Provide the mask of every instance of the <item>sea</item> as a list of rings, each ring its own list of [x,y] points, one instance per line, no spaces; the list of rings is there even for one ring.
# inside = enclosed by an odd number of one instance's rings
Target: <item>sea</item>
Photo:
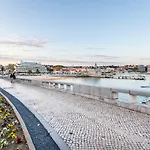
[[[132,89],[145,91],[145,90],[150,92],[150,88],[141,88],[142,85],[150,85],[150,75],[144,75],[146,78],[146,80],[137,80],[121,79],[114,79],[106,78],[90,77],[71,77],[59,79],[59,82],[75,83],[77,84],[90,85],[106,87],[114,88],[112,87],[127,89],[132,90]],[[128,102],[130,97],[129,96],[128,94],[119,93],[119,100]],[[149,97],[137,96],[137,103],[141,103],[143,100],[150,99]],[[131,75],[134,76],[134,74]]]
[[[141,74],[146,77],[146,80],[140,80],[122,79],[116,79],[108,78],[90,77],[61,77],[58,79],[56,79],[56,81],[69,83],[73,83],[87,85],[92,85],[96,86],[105,87],[114,88],[112,87],[127,89],[131,90],[133,89],[137,90],[148,91],[150,92],[150,88],[141,88],[141,86],[146,85],[150,85],[150,75],[145,74]],[[129,98],[129,94],[127,94],[119,93],[119,96],[118,100],[123,101],[129,102],[130,96]],[[150,97],[137,96],[137,103],[140,103],[144,100],[150,99]],[[26,76],[22,77],[21,75],[21,78],[27,78],[34,79],[34,78],[38,79],[38,77],[32,76]],[[46,78],[50,77],[53,78],[53,76],[45,75],[43,76],[39,76],[39,81],[40,80],[41,80],[40,78]],[[125,75],[129,76],[127,75],[133,76],[137,76],[137,74],[133,74],[134,73],[130,74],[119,74],[119,76],[121,75],[125,76]],[[52,80],[55,81],[55,78]]]

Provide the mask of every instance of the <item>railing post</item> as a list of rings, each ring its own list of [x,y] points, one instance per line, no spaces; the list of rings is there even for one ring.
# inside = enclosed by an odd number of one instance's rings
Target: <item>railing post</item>
[[[55,83],[52,83],[52,88],[55,88]]]
[[[58,88],[60,89],[61,88],[61,84],[59,82],[58,84]]]
[[[64,90],[67,91],[67,86],[68,85],[64,84]]]
[[[47,81],[46,83],[46,87],[48,90],[49,86],[49,83]]]
[[[58,82],[57,84],[56,82],[54,86],[57,90],[59,87]]]
[[[41,88],[42,87],[44,87],[44,84],[42,80]]]
[[[49,87],[50,89],[52,85],[50,81],[49,83]]]
[[[118,92],[112,92],[112,98],[113,100],[118,99]]]
[[[66,91],[70,91],[71,89],[70,90],[70,85],[66,84]]]
[[[136,103],[136,97],[138,96],[134,95],[131,95],[130,93],[130,103]]]
[[[65,84],[60,83],[59,82],[58,87],[60,90],[63,89],[63,85]]]
[[[60,84],[60,89],[63,90],[65,89],[65,85],[64,84]]]
[[[70,91],[73,92],[73,85],[70,85]]]

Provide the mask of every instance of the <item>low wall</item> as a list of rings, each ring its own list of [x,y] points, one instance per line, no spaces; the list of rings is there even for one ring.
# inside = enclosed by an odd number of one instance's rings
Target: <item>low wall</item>
[[[129,109],[137,111],[148,114],[150,114],[150,106],[144,104],[140,104],[136,103],[136,100],[137,96],[143,96],[150,97],[150,92],[144,91],[133,90],[117,88],[101,87],[85,85],[70,83],[61,82],[57,81],[38,80],[26,79],[22,79],[20,78],[15,81],[17,82],[30,85],[37,86],[49,89],[52,89],[64,92],[68,92],[73,94],[83,96],[89,98],[98,100],[106,102],[112,104]],[[119,94],[120,93],[124,93],[129,95],[130,97],[128,102],[120,101],[118,96]]]

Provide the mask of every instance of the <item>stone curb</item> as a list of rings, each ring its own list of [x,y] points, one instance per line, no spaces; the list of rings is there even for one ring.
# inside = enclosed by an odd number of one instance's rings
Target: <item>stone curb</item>
[[[30,135],[24,122],[22,118],[17,110],[10,100],[1,92],[0,93],[7,101],[11,106],[13,108],[14,112],[20,123],[24,134],[26,140],[29,148],[31,150],[36,150]]]
[[[39,112],[37,112],[31,108],[30,108],[24,104],[27,109],[29,109],[34,115],[41,123],[50,135],[54,141],[60,149],[61,150],[70,150],[70,149],[64,141],[57,133],[45,120],[42,116],[37,113]]]
[[[41,123],[50,135],[51,137],[60,149],[61,150],[70,150],[70,149],[64,141],[57,133],[45,120],[42,116],[37,113],[39,112],[37,112],[31,108],[30,108],[25,104],[23,103],[24,106],[30,111],[31,111],[31,112]],[[3,93],[2,96],[3,94],[5,98],[9,101],[13,108],[18,113],[20,118],[22,119],[19,113],[18,112],[11,102],[9,100]],[[28,129],[26,127],[23,121],[23,119],[22,121],[24,125],[26,130]],[[34,149],[32,147],[31,150],[35,150],[35,146]],[[28,132],[29,131],[27,131],[28,135],[29,136],[30,136]],[[31,141],[33,145],[32,139]],[[31,136],[30,138],[31,139]]]

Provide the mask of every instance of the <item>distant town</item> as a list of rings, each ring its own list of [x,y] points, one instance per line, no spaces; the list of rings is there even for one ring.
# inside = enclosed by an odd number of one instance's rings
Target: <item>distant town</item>
[[[21,75],[36,75],[47,74],[73,76],[93,76],[97,77],[114,78],[114,77],[116,74],[125,73],[138,73],[142,74],[146,73],[150,73],[150,65],[126,65],[122,66],[116,65],[100,66],[95,63],[93,66],[72,66],[54,65],[48,65],[50,64],[43,65],[40,63],[35,62],[31,62],[21,61],[20,63],[16,64],[9,64],[5,66],[1,65],[0,64],[1,71],[0,73],[6,75],[15,70],[16,74]],[[144,79],[143,75],[139,78]],[[128,78],[127,76],[123,78]],[[116,77],[119,78],[119,77],[120,76]]]

